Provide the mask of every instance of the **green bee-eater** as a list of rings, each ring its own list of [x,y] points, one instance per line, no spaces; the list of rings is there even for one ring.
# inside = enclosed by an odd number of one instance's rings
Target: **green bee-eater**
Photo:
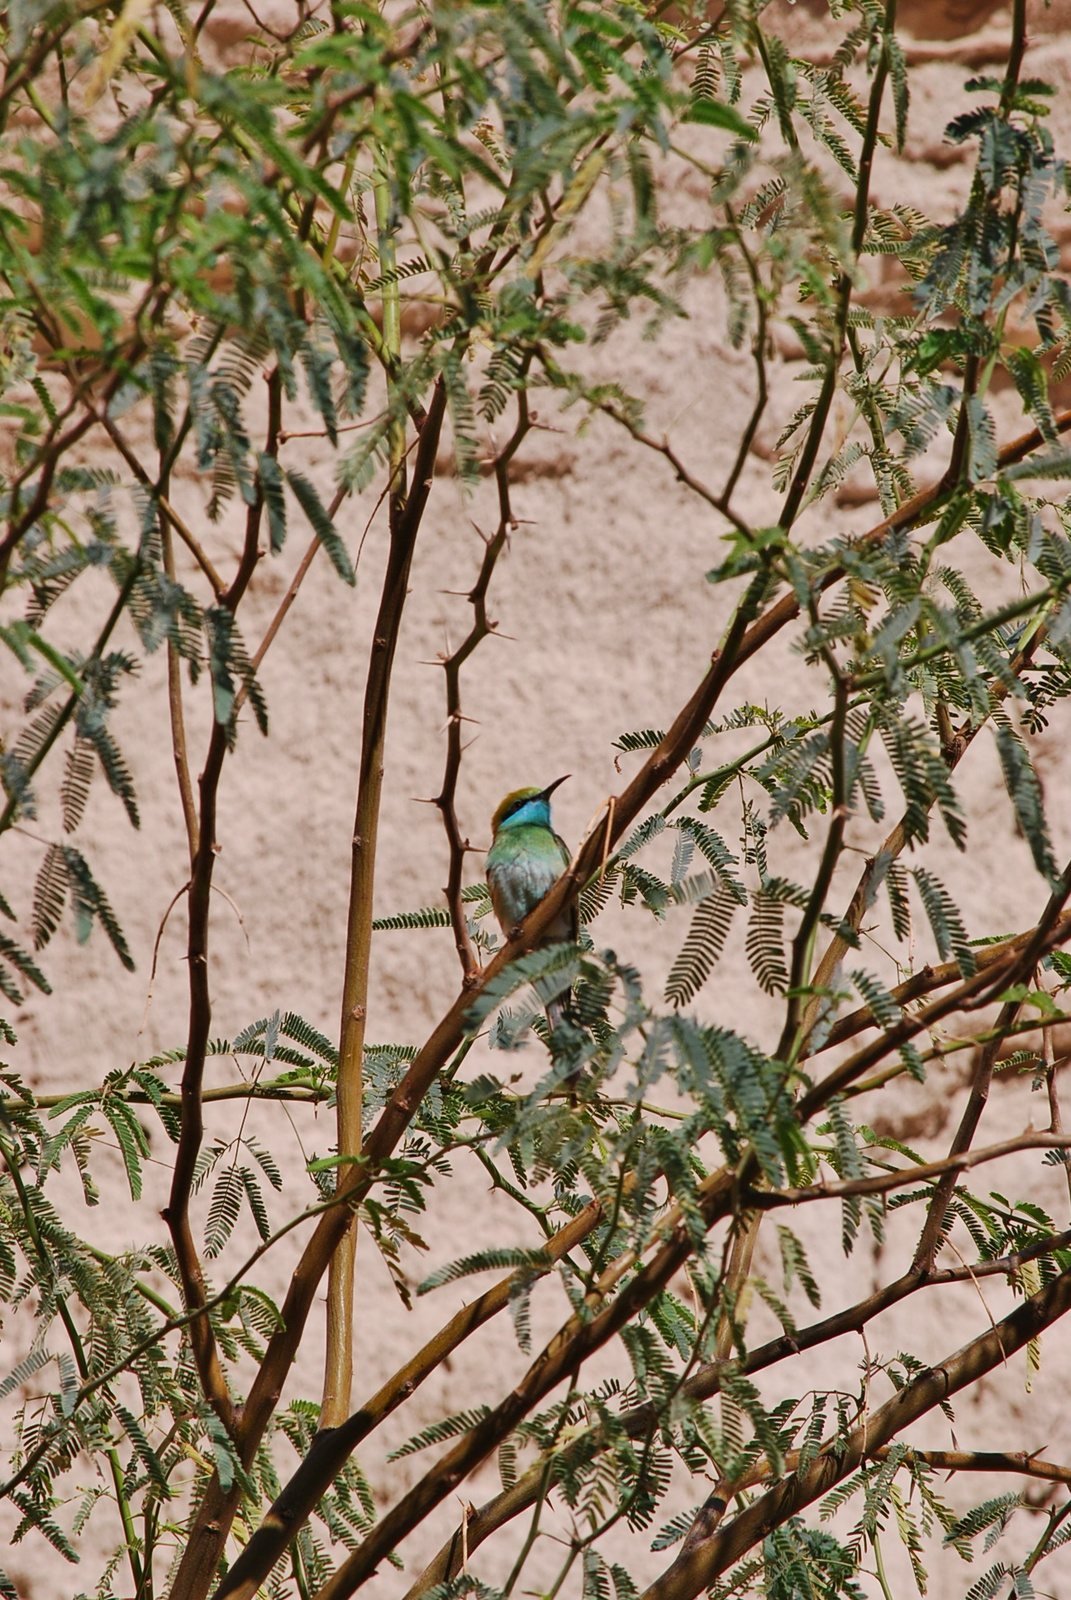
[[[493,842],[486,861],[487,881],[495,914],[507,938],[543,898],[570,862],[570,852],[562,839],[552,830],[550,797],[564,777],[541,790],[533,787],[519,789],[504,797],[492,820]],[[539,941],[545,945],[578,939],[578,913],[575,901],[553,921]],[[562,1018],[567,997],[558,997],[547,1006],[548,1021],[552,1030]]]

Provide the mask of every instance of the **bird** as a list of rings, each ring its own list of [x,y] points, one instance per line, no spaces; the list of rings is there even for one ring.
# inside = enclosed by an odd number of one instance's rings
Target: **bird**
[[[492,821],[493,842],[486,860],[486,876],[494,913],[508,941],[517,927],[540,902],[570,863],[570,850],[552,827],[550,798],[555,789],[568,778],[568,773],[544,788],[524,787],[508,794],[495,811]],[[579,925],[577,906],[575,900],[552,921],[539,940],[540,946],[577,941]],[[554,998],[546,1007],[548,1023],[553,1033],[565,1014],[569,994]]]

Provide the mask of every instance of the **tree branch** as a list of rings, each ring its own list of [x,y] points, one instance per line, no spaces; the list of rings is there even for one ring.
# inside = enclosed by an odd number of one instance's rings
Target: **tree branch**
[[[924,1450],[909,1448],[902,1458],[905,1466],[916,1460],[938,1471],[998,1472],[1013,1473],[1058,1483],[1071,1484],[1071,1468],[1043,1460],[1023,1452],[959,1451]],[[882,1460],[889,1459],[890,1447],[884,1446],[872,1452],[872,1459]]]
[[[968,1099],[950,1149],[948,1171],[939,1184],[929,1205],[912,1264],[913,1270],[924,1271],[932,1266],[944,1236],[948,1209],[956,1184],[956,1167],[953,1160],[964,1156],[969,1150],[986,1106],[996,1056],[1009,1028],[1013,1026],[1020,1010],[1020,1001],[1008,1001],[1001,1007],[994,1036],[981,1050],[974,1072]]]
[[[463,666],[484,638],[495,629],[487,620],[486,599],[493,571],[515,524],[511,508],[509,471],[512,460],[530,428],[527,391],[518,390],[518,419],[510,439],[493,461],[499,501],[499,524],[493,537],[487,542],[477,581],[467,597],[473,609],[473,627],[457,649],[443,663],[446,681],[447,711],[447,757],[441,790],[434,802],[441,811],[449,849],[448,881],[445,890],[456,947],[465,983],[471,983],[480,968],[468,929],[462,898],[463,867],[468,841],[462,839],[456,811],[456,789],[462,760],[460,674]],[[522,382],[530,364],[527,360],[520,375]]]
[[[742,1375],[750,1375],[861,1328],[897,1302],[927,1288],[995,1276],[1012,1275],[1026,1262],[1071,1246],[1071,1229],[998,1259],[933,1272],[926,1276],[905,1275],[852,1307],[753,1349],[737,1366]],[[467,1518],[465,1542],[469,1554],[501,1527],[531,1506],[546,1478],[546,1462],[541,1458],[512,1485]],[[461,1568],[462,1543],[460,1529],[445,1543],[403,1599],[416,1600],[430,1588],[456,1577]],[[682,1396],[693,1403],[705,1401],[719,1392],[726,1361],[717,1360],[701,1366],[683,1385]],[[646,1438],[658,1424],[661,1408],[650,1401],[627,1412],[621,1422],[629,1439]],[[571,1441],[567,1451],[575,1451],[578,1459],[588,1460],[601,1430],[597,1427]]]
[[[879,1039],[843,1062],[801,1098],[798,1110],[802,1121],[808,1120],[814,1111],[825,1106],[831,1097],[853,1083],[894,1048],[914,1037],[937,1021],[968,1004],[973,1008],[984,1006],[996,999],[1004,988],[1032,972],[1042,955],[1066,940],[1070,924],[1060,913],[1071,891],[1071,866],[1070,862],[1029,939],[993,965],[977,970],[949,995],[916,1013],[906,1016]]]
[[[437,1368],[463,1341],[508,1305],[513,1285],[531,1277],[531,1267],[510,1274],[458,1313],[341,1426],[317,1433],[308,1454],[274,1502],[215,1593],[214,1600],[251,1600],[299,1529],[357,1446]],[[595,1200],[542,1245],[551,1263],[558,1261],[592,1232],[602,1218],[602,1206]]]
[[[888,992],[897,1005],[903,1006],[960,978],[961,970],[958,962],[952,961],[934,967],[928,964],[916,974]],[[869,1007],[863,1007],[836,1021],[817,1055],[866,1029],[879,1026]],[[976,967],[982,971],[1007,957],[1010,952],[1023,949],[1035,935],[1036,927],[995,945],[983,946],[974,951]],[[1056,924],[1062,935],[1056,942],[1062,944],[1071,933],[1071,912],[1063,912]]]
[[[825,1445],[815,1460],[753,1503],[713,1536],[680,1555],[670,1568],[646,1590],[641,1600],[692,1600],[769,1532],[841,1482],[915,1420],[989,1372],[1071,1309],[1071,1271],[1065,1271],[1006,1317],[937,1366],[928,1368],[897,1392],[891,1400],[863,1420],[846,1439],[836,1438]]]
[[[935,1199],[940,1199],[947,1179],[949,1194],[954,1188],[956,1175],[972,1167],[1028,1149],[1071,1149],[1071,1135],[1057,1134],[1047,1129],[1027,1131],[1012,1139],[976,1150],[967,1148],[934,1162],[895,1169],[863,1178],[772,1190],[752,1189],[745,1193],[745,1204],[756,1209],[769,1210],[798,1205],[815,1200],[884,1194],[910,1183],[925,1183],[935,1178],[943,1179]],[[909,1272],[908,1277],[925,1277],[929,1269],[919,1250]]]
[[[190,1223],[189,1204],[196,1164],[203,1136],[202,1087],[211,1020],[211,1001],[208,968],[210,891],[215,859],[215,832],[218,786],[227,746],[226,726],[214,720],[204,772],[199,780],[200,804],[198,849],[194,858],[189,891],[187,951],[190,1013],[186,1054],[180,1090],[181,1108],[180,1129],[168,1203],[162,1214],[172,1238],[186,1310],[204,1310],[206,1299],[204,1278]],[[236,1415],[221,1366],[210,1321],[205,1315],[190,1322],[191,1345],[204,1395],[230,1434],[234,1434]]]

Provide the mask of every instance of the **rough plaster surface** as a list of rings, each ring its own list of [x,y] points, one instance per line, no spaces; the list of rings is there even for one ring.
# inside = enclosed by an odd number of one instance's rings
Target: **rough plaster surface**
[[[666,464],[600,420],[583,437],[548,397],[519,472],[513,507],[521,523],[493,582],[491,610],[508,639],[486,641],[464,674],[464,709],[473,722],[458,798],[463,828],[477,844],[489,843],[489,812],[505,790],[572,772],[555,801],[557,826],[574,842],[604,797],[622,786],[611,741],[626,728],[665,724],[695,684],[726,620],[727,597],[702,578],[719,557],[724,524],[674,479]],[[353,595],[318,558],[261,673],[273,721],[267,743],[248,724],[222,780],[212,958],[213,1034],[225,1036],[281,1006],[337,1035],[363,676],[386,543],[383,514],[372,518]],[[98,782],[83,827],[86,849],[127,931],[139,970],[126,976],[99,935],[81,950],[65,927],[46,956],[56,993],[22,1008],[15,1064],[40,1093],[77,1087],[185,1038],[186,982],[181,904],[161,934],[150,1001],[149,975],[160,922],[187,877],[164,705],[164,659],[154,656],[124,700],[115,728],[136,776],[144,826],[136,834]],[[472,525],[494,526],[490,486],[466,499],[449,475],[434,487],[414,565],[391,706],[376,904],[385,912],[435,902],[446,874],[439,814],[421,801],[438,792],[444,754],[442,675],[430,662],[468,626],[464,600],[483,549]],[[725,342],[723,304],[712,277],[687,288],[688,316],[648,343],[631,323],[594,360],[645,400],[652,435],[665,432],[696,475],[717,484],[727,471],[751,396],[751,359]],[[910,7],[915,75],[907,156],[880,155],[874,182],[879,205],[905,200],[941,217],[964,199],[971,169],[941,139],[970,71],[1001,60],[1007,13],[950,0]],[[981,738],[959,772],[974,838],[987,840],[984,867],[960,858],[938,829],[927,859],[957,893],[971,932],[1027,926],[1044,896],[1016,834],[990,743]],[[1019,1355],[956,1408],[960,1447],[1042,1449],[1049,1458],[1071,1459],[1071,1415],[1065,1377],[1071,1337],[1062,1328],[1047,1336],[1032,1396]],[[458,977],[448,932],[376,936],[369,1037],[418,1043],[453,996]],[[360,1246],[355,1401],[371,1391],[482,1282],[448,1287],[406,1312],[367,1241]],[[505,1319],[466,1344],[382,1431],[392,1443],[458,1408],[497,1400],[526,1366]],[[871,1353],[908,1348],[934,1361],[973,1337],[1011,1305],[1008,1291],[993,1281],[906,1302],[867,1330]],[[424,1226],[429,1265],[494,1242],[533,1242],[521,1216],[487,1189],[485,1173],[461,1161]],[[799,1219],[831,1311],[902,1270],[915,1226],[895,1219],[882,1250],[864,1240],[849,1261],[826,1214]],[[963,1101],[967,1064],[955,1056],[945,1070],[885,1095],[874,1119],[931,1156],[941,1154]],[[771,406],[742,479],[739,506],[757,524],[772,517],[769,456],[780,425],[800,401],[801,350],[780,330]],[[771,1045],[780,1017],[749,979],[741,925],[697,1009]],[[331,1146],[331,1115],[298,1107],[289,1116],[255,1106],[244,1125],[290,1155],[286,1194],[273,1201],[276,1220],[303,1198],[302,1159]],[[1060,85],[1052,121],[1058,148],[1071,151],[1071,5],[1032,13],[1033,45],[1024,70]],[[725,706],[758,697],[802,709],[822,692],[785,641],[738,676]],[[102,1178],[102,1205],[84,1224],[109,1249],[165,1236],[152,1204],[131,1207],[117,1162]],[[81,1573],[64,1567],[32,1536],[3,1560],[26,1600],[91,1588],[92,1538]],[[644,918],[609,912],[595,936],[637,962],[655,992],[674,950]],[[857,1337],[776,1370],[763,1385],[768,1395],[803,1394],[838,1370],[851,1388],[864,1347]],[[304,537],[295,528],[282,558],[262,563],[241,621],[247,641],[257,642],[296,567]],[[1058,853],[1071,847],[1067,759],[1059,727],[1037,742]],[[978,1142],[988,1143],[1046,1114],[1023,1081],[995,1087]],[[865,530],[878,516],[861,478],[809,519],[812,532]],[[1066,1217],[1062,1179],[1025,1156],[1001,1175],[1005,1193],[1029,1193]],[[19,904],[27,903],[40,848],[26,835],[9,841],[8,881]],[[403,1547],[410,1578],[458,1518],[455,1499]],[[318,1396],[322,1324],[314,1317],[288,1393]],[[383,1467],[380,1451],[363,1456],[384,1498],[405,1489],[422,1471],[422,1456]],[[665,1565],[643,1538],[622,1533],[616,1554],[640,1580]],[[330,483],[327,450],[316,439],[289,442],[288,460]],[[188,697],[187,715],[195,772],[207,737],[209,704],[201,692]],[[791,18],[801,51],[828,41],[828,24],[802,4]],[[552,1331],[566,1304],[551,1284],[535,1297],[535,1338]],[[703,188],[681,171],[670,175],[668,203],[695,217]],[[473,1568],[493,1581],[511,1560],[511,1535],[482,1549]],[[21,685],[10,671],[0,685],[0,730],[17,726]],[[939,1600],[963,1593],[971,1579],[947,1560],[929,1592]],[[235,37],[237,7],[219,5],[208,30],[222,54]],[[264,1287],[279,1296],[293,1258],[288,1244],[264,1264]],[[366,498],[346,506],[339,521],[354,549],[372,508]],[[1023,430],[1017,399],[995,397],[1002,440]],[[949,1424],[933,1416],[911,1434],[915,1444],[949,1445]],[[107,600],[103,589],[67,617],[73,640]],[[983,591],[998,579],[997,564],[975,550],[969,575]],[[667,1515],[709,1492],[679,1475]],[[154,1136],[156,1205],[166,1194],[168,1147]],[[891,1533],[885,1542],[898,1597],[911,1584]],[[478,1504],[498,1487],[493,1464],[462,1492]],[[782,841],[784,871],[806,872],[808,847]],[[28,1330],[16,1317],[4,1331],[11,1360],[24,1353]],[[385,1568],[372,1585],[376,1598],[403,1593],[401,1577]],[[214,537],[221,563],[237,551],[236,529],[225,523]],[[1053,1593],[1071,1593],[1071,1567],[1043,1569]],[[233,1107],[209,1123],[224,1136],[237,1130],[244,1114]],[[871,300],[888,306],[898,291],[874,270]],[[756,1266],[776,1282],[775,1251],[763,1237]],[[179,480],[175,501],[197,513],[198,485]],[[832,898],[848,900],[855,870],[849,857]],[[233,1064],[213,1058],[208,1082],[231,1081]],[[878,835],[860,823],[851,839],[864,850]],[[954,1503],[981,1487],[950,1483]]]

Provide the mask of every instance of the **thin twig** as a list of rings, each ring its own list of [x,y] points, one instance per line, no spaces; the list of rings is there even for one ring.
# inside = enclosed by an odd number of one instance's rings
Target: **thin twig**
[[[1053,1026],[1050,1024],[1042,1028],[1042,1059],[1041,1066],[1045,1076],[1050,1115],[1050,1129],[1055,1134],[1060,1134],[1062,1130],[1062,1122],[1057,1081],[1058,1068],[1064,1061],[1057,1062],[1055,1058]],[[1071,1197],[1071,1163],[1066,1156],[1063,1161],[1068,1190]]]
[[[145,1030],[150,1012],[157,969],[159,951],[163,935],[172,910],[190,887],[187,881],[173,896],[161,920],[154,940],[149,981],[143,1018],[137,1034],[139,1039]],[[37,1100],[37,1105],[43,1105],[47,1101]],[[58,1103],[62,1096],[53,1102]]]
[[[924,1271],[933,1265],[944,1234],[948,1209],[955,1188],[957,1167],[951,1163],[964,1158],[968,1152],[986,1106],[996,1056],[1008,1029],[1014,1024],[1019,1013],[1021,1002],[1014,1000],[1003,1003],[999,1014],[993,1039],[982,1048],[975,1067],[970,1092],[950,1149],[948,1170],[929,1205],[912,1264],[913,1270]]]
[[[660,441],[650,435],[612,400],[605,399],[597,402],[597,408],[625,429],[636,442],[663,457],[671,466],[677,479],[707,504],[727,518],[740,534],[750,535],[750,527],[731,507],[729,498],[732,488],[718,494],[693,474],[664,435]],[[735,487],[735,476],[731,483]]]
[[[220,600],[228,590],[226,584],[192,532],[171,503],[160,485],[154,483],[106,411],[97,409],[96,419],[108,434],[116,448],[140,484],[148,489],[161,513],[193,555],[210,584],[216,599]]]
[[[768,402],[768,389],[766,365],[767,322],[766,291],[756,262],[746,243],[730,206],[726,204],[726,213],[733,227],[737,246],[744,260],[752,288],[757,324],[753,340],[753,357],[756,370],[756,398],[750,415],[739,442],[735,459],[719,498],[721,508],[728,507],[743,469]]]
[[[467,596],[473,611],[472,627],[457,649],[443,661],[447,703],[447,755],[442,785],[433,802],[441,812],[449,850],[448,880],[445,890],[457,952],[465,983],[471,984],[480,967],[469,931],[462,898],[463,860],[469,847],[467,838],[462,838],[456,810],[456,793],[462,758],[460,670],[484,638],[495,631],[495,626],[488,622],[486,605],[488,588],[498,560],[515,525],[510,500],[510,463],[531,427],[527,391],[521,387],[517,396],[518,414],[513,434],[493,462],[499,502],[499,521],[495,534],[487,542],[477,581]],[[520,376],[523,381],[530,363],[526,362]]]

